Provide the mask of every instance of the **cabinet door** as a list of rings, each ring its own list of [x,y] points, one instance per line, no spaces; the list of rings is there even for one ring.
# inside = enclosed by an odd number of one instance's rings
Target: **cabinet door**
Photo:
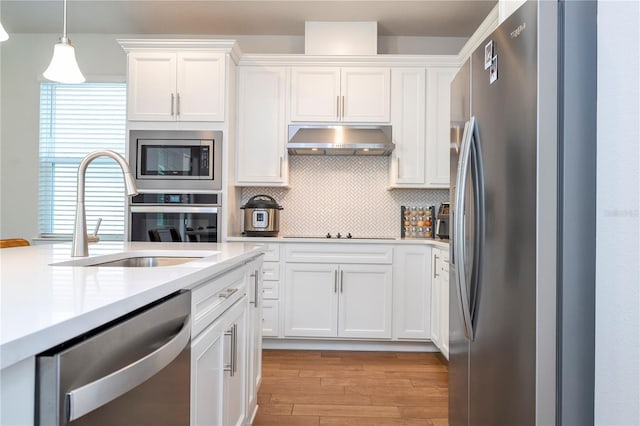
[[[359,68],[343,68],[341,72],[341,93],[343,97],[341,101],[341,114],[343,122],[389,122],[390,118],[390,68],[383,68],[357,67]]]
[[[257,403],[258,389],[261,381],[262,363],[261,364],[262,355],[262,269],[260,264],[256,263],[251,265],[251,270],[248,276],[247,288],[249,292],[249,299],[250,301],[248,315],[248,332],[247,365],[248,369],[247,374],[247,412],[248,420],[253,419],[257,409]]]
[[[391,119],[393,130],[393,140],[396,146],[393,152],[390,170],[390,182],[392,186],[403,187],[425,187],[425,145],[426,141],[425,128],[426,100],[426,72],[424,68],[398,68],[391,71]]]
[[[450,128],[450,84],[457,70],[453,68],[428,68],[427,73],[427,140],[427,159],[426,180],[427,186],[434,188],[449,188]]]
[[[240,426],[244,424],[246,414],[246,376],[247,372],[246,359],[247,322],[246,315],[246,299],[244,299],[241,310],[236,314],[226,330],[223,339],[223,357],[225,369],[224,375],[223,398],[223,425],[228,426]]]
[[[339,120],[340,84],[340,69],[332,67],[292,67],[291,72],[291,121],[311,122],[315,121],[334,122]]]
[[[211,325],[191,342],[191,419],[190,424],[193,426],[222,424],[223,408],[222,404],[223,398],[223,330]]]
[[[394,284],[393,337],[401,339],[429,339],[431,335],[431,247],[415,245],[394,247],[393,278]]]
[[[225,117],[224,111],[226,82],[225,77],[225,54],[210,52],[187,52],[177,53],[177,73],[176,106],[175,111],[177,119],[181,121],[224,121]]]
[[[438,249],[433,249],[431,259],[432,264],[431,285],[432,293],[431,298],[432,302],[431,319],[431,340],[442,352],[442,331],[443,325],[442,320],[443,312],[441,291],[442,293],[441,283],[442,269],[441,265],[442,261],[442,252]]]
[[[262,337],[279,337],[280,333],[279,320],[280,300],[264,300],[263,304],[262,313]]]
[[[285,337],[337,337],[337,329],[338,269],[336,265],[328,264],[288,263],[285,267],[285,327],[284,331]]]
[[[392,300],[392,265],[341,265],[339,272],[339,303],[338,336],[343,337],[366,338],[391,338]]]
[[[444,251],[442,252],[443,258],[441,264],[442,265],[440,277],[441,291],[440,297],[441,301],[440,305],[442,310],[440,334],[441,336],[441,350],[446,359],[449,359],[449,256],[448,252]]]
[[[244,186],[282,186],[287,184],[286,159],[285,151],[286,137],[285,107],[286,79],[285,69],[280,67],[265,68],[261,67],[240,67],[238,91],[239,95],[239,118],[238,122],[236,184]]]
[[[163,52],[130,52],[128,59],[128,86],[127,90],[128,114],[128,120],[151,121],[175,121],[175,115],[174,100],[176,88],[176,54]]]

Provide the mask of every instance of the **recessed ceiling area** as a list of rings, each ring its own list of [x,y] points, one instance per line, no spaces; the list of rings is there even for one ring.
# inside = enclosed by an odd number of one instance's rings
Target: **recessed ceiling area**
[[[379,36],[464,37],[469,37],[481,23],[495,5],[498,0],[439,0],[387,1],[355,0],[347,1],[325,0],[250,1],[240,0],[227,1],[209,0],[118,0],[114,1],[92,0],[68,0],[68,34],[81,33],[114,34],[197,35],[279,35],[304,36],[304,21],[377,21]],[[62,22],[62,0],[2,0],[0,11],[2,24],[9,33],[60,33]]]

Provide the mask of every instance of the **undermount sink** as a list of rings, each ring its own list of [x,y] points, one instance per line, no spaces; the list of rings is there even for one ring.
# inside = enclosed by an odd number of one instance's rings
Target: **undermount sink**
[[[199,259],[199,257],[177,257],[155,256],[147,256],[143,257],[133,257],[99,263],[95,263],[87,266],[112,267],[157,267],[178,265]]]
[[[145,251],[123,252],[97,256],[93,257],[84,257],[50,264],[52,266],[93,267],[114,267],[135,268],[166,267],[187,264],[213,256],[220,253],[219,251],[205,250],[189,250],[171,251],[143,250]]]

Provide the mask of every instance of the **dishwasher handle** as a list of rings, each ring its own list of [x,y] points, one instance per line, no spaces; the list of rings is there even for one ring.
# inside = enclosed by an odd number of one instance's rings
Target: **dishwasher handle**
[[[184,349],[189,344],[191,327],[191,322],[187,319],[178,333],[168,342],[153,352],[138,360],[106,376],[68,392],[66,395],[67,421],[71,422],[110,402],[146,381],[171,363]]]

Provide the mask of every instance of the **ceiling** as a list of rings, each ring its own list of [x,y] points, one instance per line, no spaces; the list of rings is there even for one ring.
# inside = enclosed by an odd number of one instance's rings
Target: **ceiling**
[[[387,36],[416,36],[469,37],[496,4],[497,0],[397,0],[393,1],[359,0],[342,1],[330,0],[290,0],[280,1],[260,0],[256,1],[242,0],[68,0],[68,34],[81,33],[179,35],[304,35],[304,21],[378,21],[378,35]],[[60,33],[62,29],[62,0],[2,0],[0,12],[3,26],[10,33]]]

